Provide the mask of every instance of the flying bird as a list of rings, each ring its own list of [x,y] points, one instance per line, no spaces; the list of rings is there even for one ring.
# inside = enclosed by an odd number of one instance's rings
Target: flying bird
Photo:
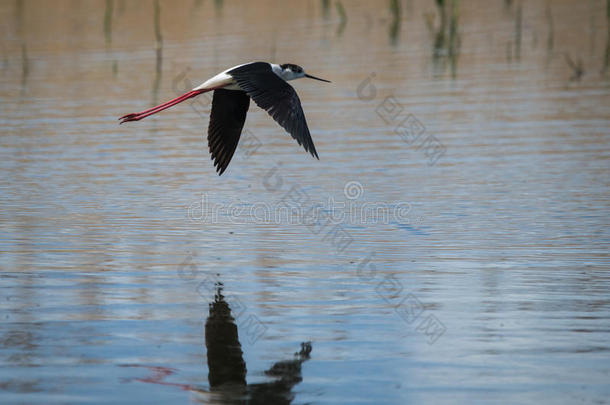
[[[174,99],[141,112],[128,114],[119,118],[121,124],[130,121],[137,121],[171,107],[186,100],[210,91],[214,91],[208,131],[208,146],[219,176],[225,171],[234,153],[242,131],[251,98],[259,107],[263,109],[301,145],[315,157],[319,159],[308,128],[298,95],[294,89],[287,81],[305,77],[326,82],[330,81],[306,74],[302,67],[292,64],[275,64],[264,62],[253,62],[232,67],[218,74],[192,90]]]

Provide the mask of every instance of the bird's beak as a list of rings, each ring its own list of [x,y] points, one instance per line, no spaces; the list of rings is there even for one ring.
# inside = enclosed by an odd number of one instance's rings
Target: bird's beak
[[[305,74],[305,77],[312,79],[313,79],[325,82],[331,83],[330,81],[323,79],[307,74]]]

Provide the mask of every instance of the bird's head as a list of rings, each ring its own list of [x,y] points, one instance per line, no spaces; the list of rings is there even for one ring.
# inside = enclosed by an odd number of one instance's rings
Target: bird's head
[[[313,76],[305,73],[304,69],[300,66],[293,64],[283,64],[279,66],[282,68],[281,74],[282,78],[287,81],[296,79],[304,77],[322,81],[331,83],[330,81]]]

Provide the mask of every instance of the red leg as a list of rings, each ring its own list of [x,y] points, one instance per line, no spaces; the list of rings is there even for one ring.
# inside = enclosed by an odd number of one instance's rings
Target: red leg
[[[159,105],[143,111],[137,113],[133,113],[125,115],[118,119],[121,120],[120,124],[131,121],[137,121],[151,115],[155,114],[159,112],[198,95],[215,89],[208,89],[206,90],[193,90],[186,93],[176,98]]]

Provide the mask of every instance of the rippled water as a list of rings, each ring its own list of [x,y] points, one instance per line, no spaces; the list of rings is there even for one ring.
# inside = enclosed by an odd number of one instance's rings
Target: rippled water
[[[449,1],[443,16],[434,1],[346,2],[305,1],[283,6],[270,2],[161,2],[155,12],[154,2],[32,2],[25,0],[0,4],[3,25],[1,86],[0,277],[0,401],[4,403],[170,402],[299,404],[354,403],[607,403],[610,392],[609,156],[610,98],[607,4],[603,1]],[[215,174],[204,137],[211,103],[203,96],[140,122],[118,126],[116,118],[174,97],[219,71],[251,59],[296,63],[334,83],[295,81],[321,160],[311,158],[262,111],[252,104],[237,153],[223,177]]]

